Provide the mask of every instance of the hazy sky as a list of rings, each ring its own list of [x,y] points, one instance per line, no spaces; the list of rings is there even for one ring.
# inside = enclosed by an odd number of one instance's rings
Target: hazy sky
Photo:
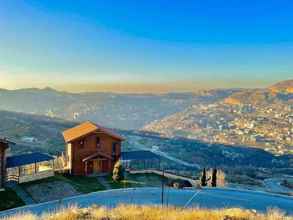
[[[147,0],[133,1],[89,0],[44,0],[40,1],[30,0],[0,0],[0,87],[9,88],[38,87],[51,86],[68,90],[126,91],[165,90],[176,90],[181,91],[199,88],[226,87],[259,87],[268,85],[278,81],[293,78],[293,1],[271,0],[219,0],[215,1]]]

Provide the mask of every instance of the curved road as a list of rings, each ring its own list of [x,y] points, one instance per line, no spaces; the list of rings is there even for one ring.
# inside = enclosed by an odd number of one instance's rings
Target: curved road
[[[179,190],[168,188],[166,188],[164,197],[165,205],[167,204],[180,207],[189,207],[218,208],[240,207],[247,209],[254,209],[258,211],[263,212],[272,207],[278,208],[284,211],[288,214],[293,215],[293,197],[283,196],[261,192],[255,192],[246,190],[224,189],[213,189],[209,188],[202,190]],[[31,212],[36,214],[40,214],[60,208],[75,204],[81,207],[87,207],[95,204],[110,207],[115,207],[121,203],[132,204],[161,205],[161,188],[135,188],[133,189],[124,189],[104,191],[63,199],[62,201],[54,201],[22,207],[6,211],[0,212],[0,218],[9,215],[21,212]]]
[[[141,150],[151,151],[151,152],[168,160],[170,160],[178,164],[188,167],[200,169],[202,168],[197,164],[195,163],[189,163],[185,161],[181,160],[170,155],[165,152],[159,150],[155,150],[151,149],[140,143],[139,144],[140,137],[139,139],[135,136],[131,135],[133,136],[128,136],[133,138],[130,141],[130,145],[132,144],[134,146],[138,149]]]

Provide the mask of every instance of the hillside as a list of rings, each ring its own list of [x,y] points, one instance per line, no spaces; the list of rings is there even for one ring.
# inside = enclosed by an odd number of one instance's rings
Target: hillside
[[[293,80],[286,80],[288,81],[283,81],[275,84],[269,87],[270,90],[274,93],[285,93],[292,94],[293,92]]]
[[[202,91],[195,93],[175,93],[155,95],[156,94],[125,94],[103,93],[76,93],[61,92],[48,87],[43,89],[30,89],[8,90],[0,90],[0,110],[12,111],[19,112],[42,115],[77,121],[90,120],[104,125],[108,127],[126,129],[138,129],[151,122],[182,110],[191,105],[197,103],[210,103],[226,97],[232,94],[235,90],[218,90]]]
[[[266,105],[270,105],[274,104],[283,103],[283,102],[293,104],[293,80],[286,80],[288,81],[283,81],[275,84],[267,88],[263,89],[258,89],[244,90],[237,92],[234,93],[230,96],[228,97],[223,101],[227,104],[237,105],[244,104],[259,105],[257,106]]]
[[[244,90],[237,92],[234,93],[230,96],[228,97],[223,101],[227,104],[236,105],[244,104],[259,105],[268,105],[277,104],[281,102],[287,102],[291,104],[293,103],[293,80],[286,80],[288,81],[283,81],[275,84],[267,88],[263,89],[256,89]]]
[[[269,153],[259,149],[219,144],[210,144],[195,140],[180,138],[163,138],[157,135],[144,132],[121,130],[115,130],[127,139],[122,146],[123,151],[132,150],[150,150],[156,153],[162,152],[164,154],[162,158],[161,164],[166,169],[173,171],[179,172],[183,175],[197,175],[198,169],[167,159],[164,155],[175,158],[190,164],[196,164],[202,167],[216,167],[224,169],[226,173],[228,181],[234,183],[241,183],[250,185],[261,185],[263,179],[272,177],[273,174],[277,175],[288,174],[292,175],[293,163],[293,158],[290,156],[285,156],[277,157]],[[10,154],[15,154],[31,152],[43,152],[53,154],[57,154],[64,151],[64,142],[61,133],[64,129],[74,126],[75,122],[54,119],[44,116],[28,115],[28,114],[0,111],[0,128],[0,137],[6,137],[15,142],[17,144],[11,148]]]
[[[64,142],[62,137],[61,132],[66,129],[73,126],[76,123],[57,119],[53,119],[49,117],[19,113],[4,111],[0,111],[0,137],[6,137],[17,143],[18,145],[12,146],[11,153],[25,153],[39,151],[51,153],[56,153],[62,151],[64,148]]]
[[[246,90],[233,94],[224,100],[224,101],[225,104],[236,105],[244,104],[249,105],[247,104],[256,105],[265,105],[275,103],[276,103],[283,100],[280,100],[268,90],[264,89],[254,89],[250,90]]]
[[[145,126],[143,130],[146,131],[156,132],[167,137],[185,137],[200,140],[211,143],[219,143],[235,145],[242,145],[262,148],[276,154],[293,153],[293,117],[292,119],[293,98],[292,94],[284,93],[273,93],[268,89],[254,89],[252,90],[243,90],[234,93],[222,101],[221,100],[212,104],[200,104],[189,107],[182,111],[153,122]],[[289,88],[288,85],[291,85],[292,81],[276,84],[275,88]]]

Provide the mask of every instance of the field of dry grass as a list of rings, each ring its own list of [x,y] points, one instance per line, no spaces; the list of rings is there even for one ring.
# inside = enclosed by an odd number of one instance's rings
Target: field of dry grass
[[[264,214],[257,213],[249,210],[244,210],[236,208],[232,209],[211,210],[199,209],[184,209],[171,207],[167,208],[163,208],[156,206],[144,206],[122,205],[113,209],[109,209],[102,207],[94,207],[83,209],[73,206],[69,208],[52,213],[47,213],[40,217],[32,214],[20,214],[10,217],[4,219],[7,220],[61,220],[120,220],[169,220],[293,220],[293,217],[285,216],[281,211],[273,209]]]

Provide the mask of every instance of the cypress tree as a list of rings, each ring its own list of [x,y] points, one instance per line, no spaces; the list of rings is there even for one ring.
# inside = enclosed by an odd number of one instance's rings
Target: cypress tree
[[[206,169],[204,168],[202,173],[201,182],[201,186],[203,187],[207,186],[207,180],[206,173]]]
[[[212,178],[212,182],[211,183],[212,187],[217,187],[217,169],[213,169]]]

